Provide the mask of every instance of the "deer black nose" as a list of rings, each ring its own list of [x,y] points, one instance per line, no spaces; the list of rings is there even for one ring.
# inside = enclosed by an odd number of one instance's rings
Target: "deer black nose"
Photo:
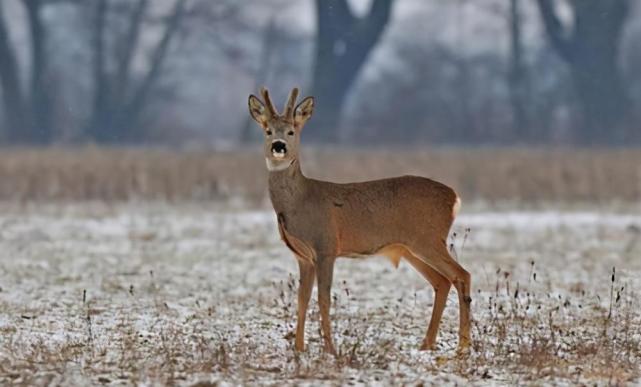
[[[271,146],[271,150],[273,153],[284,154],[286,153],[287,149],[287,145],[285,142],[281,141],[274,141]]]

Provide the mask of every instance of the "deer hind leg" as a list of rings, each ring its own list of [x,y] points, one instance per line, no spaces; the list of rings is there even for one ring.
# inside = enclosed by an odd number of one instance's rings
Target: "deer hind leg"
[[[301,258],[298,258],[300,277],[298,296],[298,305],[297,324],[295,340],[295,349],[301,352],[305,350],[305,343],[304,339],[306,315],[315,279],[315,270],[314,265]]]
[[[321,320],[321,327],[324,343],[324,348],[326,352],[336,355],[331,333],[330,309],[331,303],[331,289],[333,277],[334,258],[318,257],[316,272],[318,291],[318,298]]]
[[[442,275],[427,264],[421,259],[408,251],[404,256],[407,261],[431,284],[434,289],[434,303],[430,321],[426,334],[420,349],[423,350],[430,350],[435,349],[436,340],[442,315],[446,304],[449,292],[451,287],[451,283],[446,277]]]
[[[464,350],[469,347],[471,342],[470,333],[471,317],[470,313],[471,299],[470,295],[471,287],[471,275],[455,260],[454,260],[447,250],[445,243],[441,241],[442,242],[429,245],[425,245],[413,252],[425,262],[449,280],[454,285],[457,290],[459,301],[459,351]]]

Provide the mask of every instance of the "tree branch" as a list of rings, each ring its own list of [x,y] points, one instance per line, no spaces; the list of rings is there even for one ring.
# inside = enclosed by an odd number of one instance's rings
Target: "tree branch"
[[[330,13],[333,14],[334,21],[340,26],[346,26],[347,28],[351,28],[357,20],[352,11],[349,5],[347,0],[335,0],[333,1],[329,1],[326,3],[330,3]]]
[[[152,55],[150,68],[132,99],[125,113],[127,120],[133,124],[137,119],[145,105],[147,101],[150,90],[156,82],[161,72],[168,50],[171,41],[175,33],[178,29],[181,21],[185,12],[185,8],[186,0],[176,0],[172,13],[168,19],[164,34],[155,49]]]
[[[3,3],[0,3],[0,83],[3,93],[2,97],[7,126],[7,130],[10,138],[15,139],[21,135],[23,130],[26,129],[26,117],[24,109],[24,101],[19,82],[18,65],[14,49],[11,43],[10,35],[5,20],[3,8]]]
[[[130,66],[140,38],[140,34],[142,27],[142,21],[149,4],[148,0],[138,0],[137,4],[130,17],[127,31],[123,38],[121,50],[119,50],[119,58],[115,81],[116,85],[116,98],[121,101],[126,95],[126,88],[130,78]]]
[[[569,37],[555,11],[551,0],[537,0],[540,12],[545,28],[546,34],[553,47],[562,58],[567,61],[572,61],[574,56],[573,51],[574,41],[573,37]]]
[[[630,0],[614,0],[614,4],[612,6],[612,19],[614,24],[619,26],[619,32],[621,31],[624,24],[623,22],[630,13],[631,4],[630,6]]]
[[[346,0],[315,0],[318,26],[318,32],[330,40],[334,41],[347,33],[356,24],[357,20],[354,16]]]
[[[49,96],[50,92],[48,85],[45,84],[48,70],[48,58],[46,50],[46,43],[47,33],[42,18],[42,8],[45,3],[41,0],[23,0],[28,15],[31,38],[31,77],[30,82],[33,123],[32,133],[29,133],[33,140],[43,143],[48,142],[51,138],[51,122],[50,118],[51,109]]]
[[[374,0],[372,4],[369,12],[365,18],[361,19],[356,27],[355,35],[357,39],[362,39],[364,43],[371,47],[379,38],[381,34],[387,25],[391,16],[391,7],[393,0]]]
[[[103,116],[109,102],[109,94],[106,70],[105,43],[104,35],[106,24],[106,16],[108,9],[107,0],[97,0],[94,13],[92,40],[91,44],[92,50],[93,84],[94,88],[92,117],[90,125],[92,131],[99,131],[102,124]]]

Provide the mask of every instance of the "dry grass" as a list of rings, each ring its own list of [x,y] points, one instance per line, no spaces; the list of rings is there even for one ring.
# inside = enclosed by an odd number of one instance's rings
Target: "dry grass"
[[[556,222],[547,215],[527,214],[527,221],[504,222],[505,214],[461,214],[452,239],[458,258],[473,275],[473,347],[468,357],[457,357],[455,349],[458,323],[456,294],[450,294],[435,353],[417,351],[426,328],[433,294],[423,279],[404,263],[396,271],[384,260],[339,260],[333,291],[333,327],[339,355],[336,359],[321,352],[317,304],[312,304],[307,331],[308,353],[298,354],[293,350],[297,272],[294,259],[279,240],[271,212],[212,211],[198,203],[175,205],[136,203],[110,205],[64,205],[2,206],[0,252],[0,385],[49,385],[132,384],[165,385],[268,384],[275,385],[360,384],[513,385],[534,384],[622,385],[636,382],[641,375],[640,241],[638,214],[588,217],[572,213]]]
[[[586,202],[638,202],[641,198],[641,149],[614,150],[538,149],[515,148],[507,149],[481,149],[447,148],[416,150],[400,149],[389,150],[317,149],[305,148],[302,167],[309,176],[341,182],[370,179],[405,174],[416,174],[438,179],[455,187],[466,200],[500,201],[504,200]],[[231,151],[181,151],[169,150],[81,148],[77,149],[49,149],[45,150],[9,149],[0,153],[0,200],[99,200],[118,201],[135,199],[198,200],[241,198],[260,204],[266,197],[266,173],[260,149],[256,148]]]
[[[303,163],[307,175],[337,181],[363,180],[406,173],[433,177],[455,186],[467,201],[590,202],[596,217],[570,216],[568,222],[535,227],[537,214],[526,214],[526,219],[502,226],[503,213],[492,221],[464,212],[452,241],[464,266],[474,274],[473,348],[468,357],[456,357],[457,298],[451,293],[435,353],[417,352],[431,309],[431,292],[419,276],[403,265],[394,273],[384,261],[338,263],[334,291],[334,330],[340,355],[336,359],[321,353],[317,306],[313,304],[307,331],[308,353],[293,352],[296,275],[295,261],[279,241],[271,213],[230,212],[227,202],[239,198],[251,203],[265,203],[266,173],[259,149],[219,152],[84,148],[80,149],[4,150],[0,157],[0,385],[75,385],[104,384],[213,385],[225,381],[234,384],[439,384],[580,384],[619,385],[637,382],[641,376],[641,308],[639,304],[641,224],[638,214],[610,222],[599,203],[614,202],[638,203],[641,198],[641,150],[434,149],[430,150],[305,150]],[[53,201],[69,202],[97,200],[104,204],[39,203]],[[212,214],[210,200],[221,203]],[[16,206],[17,201],[37,203]]]

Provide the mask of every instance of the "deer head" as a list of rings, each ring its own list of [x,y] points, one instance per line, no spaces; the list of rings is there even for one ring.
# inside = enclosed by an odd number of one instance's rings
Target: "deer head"
[[[296,102],[299,92],[298,88],[291,89],[283,115],[279,114],[272,102],[267,89],[261,88],[260,92],[264,101],[253,95],[249,95],[248,104],[250,115],[262,128],[264,132],[264,150],[267,167],[269,171],[281,171],[286,169],[298,159],[298,153],[302,128],[312,115],[314,107],[314,97],[306,97],[296,106]]]

